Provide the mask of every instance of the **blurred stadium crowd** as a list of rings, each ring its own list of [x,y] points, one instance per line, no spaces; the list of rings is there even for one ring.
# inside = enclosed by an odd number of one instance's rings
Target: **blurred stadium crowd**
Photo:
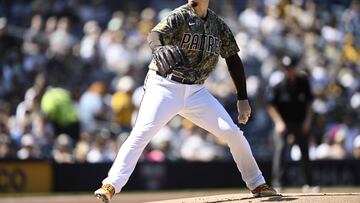
[[[112,1],[98,0],[28,0],[0,1],[0,159],[47,159],[62,163],[88,162],[92,163],[113,161],[118,149],[127,137],[135,120],[143,92],[142,84],[152,55],[145,39],[151,28],[172,9],[187,2],[183,0],[120,1],[118,8]],[[253,112],[251,119],[246,126],[240,126],[245,132],[256,158],[262,160],[272,160],[272,125],[266,111],[266,98],[267,88],[282,79],[279,60],[284,53],[301,59],[298,67],[309,73],[315,98],[313,105],[314,115],[310,153],[311,159],[360,159],[360,1],[270,0],[252,1],[224,0],[211,2],[210,7],[218,13],[231,28],[241,49],[240,54],[246,67],[248,93]],[[196,161],[231,160],[230,153],[222,141],[180,117],[174,117],[154,138],[145,150],[140,161],[151,161],[155,162],[185,160]],[[226,64],[221,59],[217,68],[205,84],[221,102],[235,120],[237,115],[235,89],[228,74]],[[297,148],[292,147],[289,159],[299,160]]]

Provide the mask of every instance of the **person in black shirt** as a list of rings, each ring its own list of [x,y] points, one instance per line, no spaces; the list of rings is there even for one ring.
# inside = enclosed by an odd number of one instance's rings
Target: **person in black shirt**
[[[309,80],[307,74],[297,69],[297,60],[288,56],[284,56],[281,61],[283,74],[284,78],[277,84],[273,86],[269,92],[268,103],[269,103],[267,109],[270,117],[274,123],[274,134],[275,148],[273,161],[272,178],[272,185],[276,188],[280,190],[282,186],[282,180],[285,173],[285,155],[288,136],[293,136],[296,144],[300,147],[303,170],[306,184],[303,189],[316,187],[309,187],[313,185],[309,155],[309,131],[311,126],[312,114],[312,105],[313,96],[311,92]]]

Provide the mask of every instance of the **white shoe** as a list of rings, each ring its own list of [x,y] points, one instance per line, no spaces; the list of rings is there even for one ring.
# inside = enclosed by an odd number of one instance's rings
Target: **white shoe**
[[[304,185],[302,188],[302,192],[305,193],[319,193],[320,191],[320,187],[318,186],[314,186]]]
[[[277,193],[281,193],[283,190],[283,188],[279,186],[277,187],[274,186],[273,188]]]
[[[111,200],[115,193],[115,189],[112,185],[108,184],[103,185],[101,188],[100,188],[94,192],[94,195],[99,199],[106,203],[107,203]]]

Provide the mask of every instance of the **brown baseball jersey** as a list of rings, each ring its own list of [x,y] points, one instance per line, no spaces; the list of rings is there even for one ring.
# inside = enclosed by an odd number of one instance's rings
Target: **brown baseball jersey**
[[[170,14],[159,22],[152,30],[161,33],[163,45],[175,45],[181,48],[190,63],[190,67],[178,67],[171,72],[176,75],[198,84],[202,84],[208,77],[218,62],[219,56],[226,58],[236,54],[239,50],[234,37],[229,27],[210,9],[208,9],[207,16],[205,20],[195,14],[189,3],[173,10]],[[153,60],[149,66],[150,69],[157,70],[156,64]]]

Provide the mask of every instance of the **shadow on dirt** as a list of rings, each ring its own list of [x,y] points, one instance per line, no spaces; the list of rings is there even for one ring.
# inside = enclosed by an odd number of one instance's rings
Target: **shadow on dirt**
[[[301,197],[312,196],[360,196],[360,194],[358,193],[341,193],[343,194],[336,193],[332,194],[328,193],[321,193],[317,194],[304,194],[292,195],[295,196]]]
[[[348,194],[332,194],[324,193],[320,193],[318,194],[301,194],[295,195],[283,196],[279,196],[269,197],[268,199],[260,200],[260,202],[274,202],[289,201],[293,201],[298,199],[302,197],[313,197],[318,196],[323,197],[328,196],[332,196],[336,197],[341,196],[349,196],[354,195],[356,196],[360,194],[346,193]]]
[[[284,196],[275,196],[273,197],[269,197],[269,198],[265,200],[261,200],[260,202],[276,202],[287,201],[285,202],[297,200],[299,198]]]
[[[293,201],[298,199],[298,198],[286,196],[284,196],[278,195],[280,196],[275,196],[269,197],[266,199],[259,201],[262,202],[272,202],[289,201]],[[217,203],[230,202],[234,202],[243,200],[260,199],[257,197],[248,197],[244,198],[232,199],[228,199],[213,201],[209,201],[206,203]],[[263,196],[262,198],[264,198]]]

